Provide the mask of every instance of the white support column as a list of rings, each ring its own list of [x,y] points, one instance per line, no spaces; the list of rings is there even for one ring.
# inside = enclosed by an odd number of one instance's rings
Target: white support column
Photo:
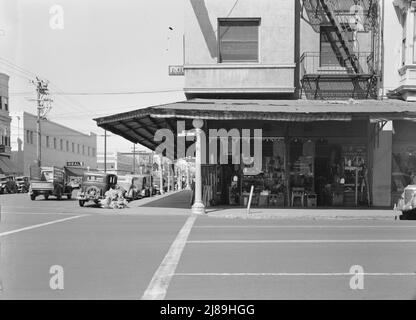
[[[163,183],[163,157],[161,153],[159,156],[159,172],[160,184],[159,182],[160,188],[159,186],[160,190],[160,194],[164,194]]]
[[[192,207],[192,213],[197,214],[205,214],[205,207],[202,200],[202,186],[201,157],[202,154],[201,149],[201,129],[203,125],[203,121],[196,118],[193,122],[193,126],[195,127],[196,139],[195,165],[195,199],[194,203]]]
[[[167,164],[167,192],[170,192],[171,188],[171,171],[170,162],[168,159]]]
[[[190,190],[191,189],[190,182],[190,171],[189,167],[190,165],[187,159],[186,164],[186,190]]]

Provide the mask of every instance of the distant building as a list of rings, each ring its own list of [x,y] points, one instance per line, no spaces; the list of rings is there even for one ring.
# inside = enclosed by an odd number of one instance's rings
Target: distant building
[[[15,166],[13,164],[10,160],[11,151],[10,144],[10,131],[11,119],[9,114],[8,89],[9,76],[0,72],[0,174],[14,174],[16,170]]]
[[[97,137],[95,133],[85,134],[62,125],[48,120],[41,120],[41,166],[65,166],[69,163],[77,162],[84,167],[89,167],[92,169],[97,167],[97,157],[96,153],[97,143]],[[16,113],[11,113],[11,159],[16,165],[20,174],[29,175],[29,167],[37,162],[37,133],[36,116],[26,112],[18,112]]]
[[[105,171],[105,161],[106,163],[106,170],[108,173],[121,174],[131,174],[134,172],[133,157],[132,155],[119,152],[115,152],[111,153],[107,153],[106,161],[103,153],[99,153],[97,157],[97,168],[101,171]],[[137,169],[137,159],[135,166]]]

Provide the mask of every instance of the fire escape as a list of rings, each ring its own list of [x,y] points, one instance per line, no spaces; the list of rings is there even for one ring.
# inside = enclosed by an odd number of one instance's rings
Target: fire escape
[[[301,59],[301,75],[302,93],[308,99],[330,100],[345,99],[377,99],[378,59],[379,55],[378,32],[378,5],[376,0],[303,0],[303,17],[321,37],[320,52],[303,52]],[[365,50],[360,48],[359,33],[366,45]],[[327,49],[323,50],[324,44]]]

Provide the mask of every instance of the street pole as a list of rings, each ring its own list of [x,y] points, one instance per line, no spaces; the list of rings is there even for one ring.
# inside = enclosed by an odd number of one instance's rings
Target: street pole
[[[107,130],[104,130],[104,171],[106,174],[107,170]]]
[[[195,164],[195,199],[194,203],[192,207],[192,213],[197,214],[205,214],[205,206],[202,200],[202,177],[201,162],[202,158],[201,141],[201,135],[203,124],[203,120],[196,119],[192,121],[195,128],[196,136],[196,141]]]
[[[186,162],[186,190],[191,190],[190,183],[190,176],[189,163],[187,159]]]
[[[135,155],[136,153],[135,144],[133,144],[133,174],[134,174],[136,173],[135,168],[135,164],[136,160]]]
[[[41,118],[41,106],[39,105],[40,101],[40,93],[38,90],[38,99],[37,118],[37,165],[40,169],[41,165],[41,122],[40,124]]]
[[[45,105],[53,101],[48,97],[49,93],[48,85],[48,81],[42,80],[37,76],[36,79],[31,82],[36,86],[37,96],[37,127],[37,167],[41,167],[42,158],[41,147],[41,123],[42,117],[45,117],[51,107],[50,104],[45,106]]]
[[[159,182],[160,188],[160,193],[163,194],[164,194],[163,183],[163,158],[162,160],[163,155],[161,154],[160,153],[159,160],[160,164],[159,168],[159,172],[160,184]]]
[[[167,164],[167,171],[168,177],[167,175],[168,180],[167,185],[167,192],[170,192],[171,186],[171,171],[170,162],[168,159]]]

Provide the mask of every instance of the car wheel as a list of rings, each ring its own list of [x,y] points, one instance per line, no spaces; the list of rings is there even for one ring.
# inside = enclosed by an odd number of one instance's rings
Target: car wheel
[[[31,194],[30,197],[30,198],[33,202],[36,198],[36,195],[35,194]]]
[[[85,201],[83,200],[79,200],[79,206],[84,207]]]
[[[67,198],[69,201],[72,197],[72,194],[70,193],[67,194]]]

